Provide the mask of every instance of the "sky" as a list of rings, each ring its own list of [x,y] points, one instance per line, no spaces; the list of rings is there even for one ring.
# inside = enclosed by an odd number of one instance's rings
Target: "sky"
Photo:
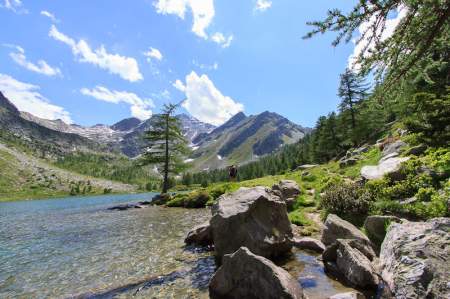
[[[351,9],[352,1],[244,0],[137,0],[130,1],[112,0],[81,1],[29,0],[0,0],[0,89],[19,109],[43,118],[58,119],[83,125],[110,124],[131,116],[145,119],[160,111],[164,103],[184,101],[179,112],[186,112],[204,122],[219,125],[241,110],[248,115],[269,111],[276,112],[301,125],[313,127],[318,117],[336,109],[339,100],[336,96],[340,73],[344,71],[356,49],[353,43],[332,48],[333,34],[322,35],[304,41],[301,37],[311,29],[305,22],[323,19],[330,8]]]

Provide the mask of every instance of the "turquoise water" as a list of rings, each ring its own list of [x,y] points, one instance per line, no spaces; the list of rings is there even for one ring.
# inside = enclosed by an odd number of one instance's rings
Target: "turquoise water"
[[[116,295],[120,297],[131,297],[142,284],[148,285],[136,295],[164,298],[181,295],[192,294],[193,298],[205,296],[206,290],[201,276],[214,271],[213,261],[209,254],[191,252],[183,249],[183,240],[186,233],[193,226],[207,219],[210,211],[154,207],[121,211],[110,211],[106,209],[118,203],[135,202],[151,199],[152,194],[136,194],[132,195],[110,195],[102,196],[0,203],[0,298],[63,298],[84,294],[103,294],[107,298]],[[128,285],[140,283],[135,289]],[[126,289],[107,292],[125,286]]]
[[[209,280],[216,268],[211,253],[192,248],[186,249],[183,242],[185,236],[192,227],[207,220],[211,216],[208,209],[190,209],[155,207],[151,206],[141,209],[132,209],[124,211],[111,211],[106,208],[122,203],[135,202],[150,199],[154,194],[136,194],[132,195],[114,195],[0,203],[0,298],[186,298],[208,298],[207,288]],[[282,265],[286,269],[300,282],[309,298],[326,298],[331,295],[349,290],[336,281],[328,278],[323,271],[323,266],[316,254],[294,250],[292,258]]]

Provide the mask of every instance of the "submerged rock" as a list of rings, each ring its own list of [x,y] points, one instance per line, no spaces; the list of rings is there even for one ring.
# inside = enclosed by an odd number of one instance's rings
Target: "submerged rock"
[[[380,259],[380,265],[382,272],[382,278],[389,286],[395,298],[450,298],[450,218],[436,218],[425,222],[416,222],[394,223],[390,226],[381,248]]]
[[[223,263],[212,278],[209,285],[210,297],[214,299],[219,298],[239,299],[244,298],[273,299],[271,298],[294,299],[304,298],[302,290],[300,285],[288,272],[272,263],[271,261],[263,257],[255,255],[247,247],[242,247],[232,254],[228,254],[223,257]]]
[[[358,239],[370,244],[369,239],[356,227],[352,224],[348,222],[333,214],[329,214],[325,222],[322,237],[322,242],[327,246],[332,244],[338,239]]]
[[[229,194],[225,194],[219,197],[218,201],[212,208],[213,215],[210,222],[212,231],[216,255],[219,260],[226,254],[232,253],[244,246],[254,253],[268,258],[277,256],[288,252],[292,247],[292,240],[293,236],[291,224],[288,218],[285,202],[277,196],[269,189],[262,187],[255,187],[253,188],[241,188],[237,191]]]
[[[208,220],[208,222],[199,225],[195,227],[190,231],[185,239],[185,244],[189,245],[193,244],[203,246],[212,245],[213,243],[212,232],[211,227]]]
[[[135,204],[129,203],[131,204],[123,204],[107,208],[109,210],[119,210],[121,211],[131,209],[139,209],[144,207],[140,204],[141,203]]]

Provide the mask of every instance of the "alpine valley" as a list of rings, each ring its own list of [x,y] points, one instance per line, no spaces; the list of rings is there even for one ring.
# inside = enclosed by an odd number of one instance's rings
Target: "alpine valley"
[[[59,119],[55,120],[42,119],[26,112],[20,111],[0,92],[0,166],[8,170],[8,175],[0,179],[0,199],[13,193],[18,197],[38,197],[51,195],[80,194],[87,192],[127,192],[140,189],[153,190],[152,180],[156,185],[157,179],[156,174],[151,166],[143,167],[135,165],[137,158],[145,147],[144,133],[152,128],[152,118],[142,121],[136,118],[126,118],[112,125],[99,124],[87,127],[74,124],[68,124]],[[177,114],[185,137],[190,145],[192,152],[186,159],[190,166],[190,171],[212,170],[225,167],[231,164],[243,165],[260,157],[274,152],[284,145],[293,143],[304,137],[310,130],[294,123],[278,114],[266,111],[260,114],[248,116],[240,112],[218,127],[202,122],[187,114]]]

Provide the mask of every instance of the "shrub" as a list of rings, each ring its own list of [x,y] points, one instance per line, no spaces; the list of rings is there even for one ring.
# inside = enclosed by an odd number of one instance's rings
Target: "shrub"
[[[368,213],[371,206],[372,200],[369,192],[368,192],[358,185],[353,183],[343,183],[339,184],[336,184],[328,188],[323,196],[322,195],[320,206],[324,209],[327,214],[332,213],[337,215],[357,225],[361,225],[363,220]]]
[[[204,190],[199,190],[201,191],[194,191],[188,194],[188,195],[184,200],[184,207],[187,208],[200,208],[205,207],[206,203],[211,199],[211,197],[208,192]]]
[[[418,201],[427,202],[428,202],[431,200],[432,196],[436,194],[436,192],[433,188],[427,187],[429,188],[420,188],[416,194],[415,196]]]
[[[185,194],[176,194],[173,198],[168,201],[166,205],[169,207],[183,207],[184,205],[184,201],[187,197],[187,195]]]

